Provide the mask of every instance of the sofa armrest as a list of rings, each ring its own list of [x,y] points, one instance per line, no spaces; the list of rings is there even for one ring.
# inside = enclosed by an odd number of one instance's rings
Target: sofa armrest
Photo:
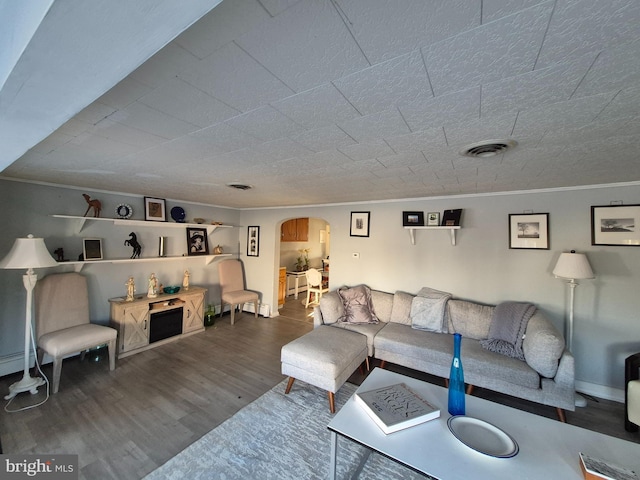
[[[565,342],[563,336],[541,312],[537,311],[531,318],[528,323],[523,342],[523,347],[526,363],[543,377],[554,378],[558,370],[560,358],[565,350]]]
[[[575,389],[575,362],[573,356],[569,350],[565,349],[560,359],[554,381],[560,386],[568,388],[573,392]]]
[[[314,306],[313,320],[314,324],[314,328],[315,328],[324,324],[322,313],[321,309],[319,305]]]

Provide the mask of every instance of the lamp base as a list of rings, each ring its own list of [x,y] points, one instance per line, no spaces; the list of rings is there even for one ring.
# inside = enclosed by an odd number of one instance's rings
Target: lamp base
[[[25,375],[21,380],[13,384],[9,388],[9,394],[4,397],[5,400],[9,400],[13,398],[18,394],[24,392],[29,391],[32,395],[37,393],[37,388],[45,384],[45,381],[40,377],[32,377],[29,375]]]
[[[574,397],[574,405],[577,407],[585,407],[587,406],[587,402],[586,398],[579,394],[580,393],[575,392]]]

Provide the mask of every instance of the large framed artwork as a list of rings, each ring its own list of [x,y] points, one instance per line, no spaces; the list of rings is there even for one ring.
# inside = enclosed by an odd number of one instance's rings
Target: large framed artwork
[[[529,214],[509,214],[509,249],[544,249],[548,250],[550,248],[549,235],[549,213],[533,213]]]
[[[625,246],[640,246],[640,232],[638,228],[638,223],[640,220],[640,205],[612,205],[608,206],[591,206],[591,221],[592,245]]]
[[[370,227],[370,212],[351,212],[351,217],[350,236],[361,237],[369,237]]]

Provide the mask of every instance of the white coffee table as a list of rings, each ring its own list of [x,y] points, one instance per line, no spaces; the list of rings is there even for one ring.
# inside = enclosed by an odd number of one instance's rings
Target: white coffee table
[[[475,451],[458,440],[447,427],[447,389],[376,367],[357,390],[364,391],[403,382],[430,401],[441,408],[441,418],[388,435],[381,431],[352,397],[330,422],[328,427],[331,432],[331,453],[330,478],[335,479],[338,452],[337,437],[342,436],[367,447],[417,471],[445,480],[454,479],[468,480],[529,479],[546,479],[580,480],[584,478],[580,469],[578,451],[602,458],[640,473],[640,445],[532,414],[471,396],[466,396],[466,414],[494,425],[510,435],[519,444],[519,452],[513,458],[495,458]]]

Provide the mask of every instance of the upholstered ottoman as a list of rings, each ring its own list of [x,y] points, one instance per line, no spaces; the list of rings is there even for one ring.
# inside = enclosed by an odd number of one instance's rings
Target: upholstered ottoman
[[[282,373],[290,377],[285,392],[289,394],[295,378],[328,391],[330,411],[335,414],[335,393],[361,364],[367,360],[367,344],[366,337],[359,333],[327,326],[319,326],[312,331],[293,341],[283,346],[281,351]]]

